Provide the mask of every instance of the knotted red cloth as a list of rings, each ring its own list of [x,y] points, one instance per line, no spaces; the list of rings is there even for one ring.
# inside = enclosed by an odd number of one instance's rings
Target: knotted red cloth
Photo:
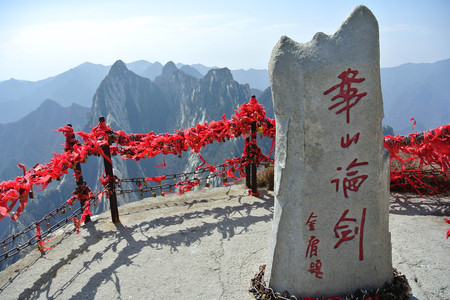
[[[426,132],[410,134],[406,136],[384,136],[384,147],[390,151],[391,163],[391,187],[399,187],[405,190],[420,193],[425,192],[428,194],[438,194],[446,192],[450,190],[450,186],[449,182],[450,176],[450,123]],[[400,168],[394,166],[399,163]]]

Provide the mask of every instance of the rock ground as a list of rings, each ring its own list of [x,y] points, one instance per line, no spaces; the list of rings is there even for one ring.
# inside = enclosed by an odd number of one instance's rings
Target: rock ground
[[[119,207],[121,224],[113,225],[108,211],[95,217],[92,222],[83,226],[78,236],[69,226],[62,230],[45,245],[53,248],[42,256],[36,248],[15,264],[0,273],[0,299],[230,299],[255,299],[248,291],[250,280],[258,271],[260,265],[267,263],[268,238],[271,230],[273,207],[273,193],[262,190],[260,197],[250,197],[242,184],[188,193],[182,196],[169,195],[165,197],[149,198]],[[444,237],[449,225],[442,220],[450,217],[450,198],[434,197],[422,198],[412,195],[391,193],[390,230],[392,237],[393,266],[406,275],[412,288],[411,299],[450,299],[450,241]]]

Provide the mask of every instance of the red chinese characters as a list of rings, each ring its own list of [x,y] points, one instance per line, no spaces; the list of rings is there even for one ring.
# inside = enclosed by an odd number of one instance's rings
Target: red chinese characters
[[[359,234],[359,260],[364,260],[363,251],[363,241],[365,220],[366,212],[366,208],[363,208],[361,219],[358,225],[356,218],[347,217],[347,213],[349,212],[349,209],[345,210],[336,224],[334,228],[335,237],[339,239],[333,248],[337,249],[341,244],[341,243],[353,240]]]
[[[356,176],[356,174],[360,171],[356,170],[350,171],[351,169],[359,166],[368,165],[368,162],[357,162],[357,159],[354,159],[348,166],[346,169],[347,173],[346,174],[347,177],[344,178],[342,182],[343,188],[343,192],[345,197],[348,198],[348,194],[347,191],[350,191],[357,192],[362,183],[367,179],[368,175],[362,175]],[[336,192],[340,191],[339,190],[339,187],[340,179],[334,179],[330,182],[336,184]],[[343,168],[339,167],[337,169],[338,171],[343,170],[341,169]]]
[[[315,225],[317,216],[312,213],[311,213],[305,225],[308,225],[310,231],[315,229]]]
[[[308,271],[311,273],[315,274],[317,278],[322,279],[322,276],[323,272],[321,271],[322,263],[320,259],[318,259],[314,262],[311,262],[310,265],[310,269]]]
[[[323,94],[327,95],[338,88],[338,92],[332,99],[333,103],[327,110],[336,110],[335,115],[346,111],[346,124],[350,123],[350,109],[354,107],[368,93],[364,92],[359,93],[357,88],[353,86],[364,81],[366,78],[357,78],[358,71],[350,68],[342,72],[338,77],[342,81],[326,90]],[[334,250],[338,248],[344,243],[350,242],[359,236],[359,261],[364,259],[363,249],[364,235],[364,229],[366,213],[366,208],[363,208],[360,220],[355,217],[348,216],[349,208],[344,211],[333,228],[334,236],[338,239],[334,246]],[[369,165],[369,161],[362,161],[354,158],[343,171],[343,167],[339,166],[335,170],[345,172],[345,176],[332,179],[330,183],[334,183],[336,192],[342,191],[344,197],[349,199],[349,192],[358,192],[361,186],[368,177],[368,175],[363,173],[365,166]],[[357,144],[360,138],[361,132],[355,132],[352,137],[349,132],[340,138],[340,144],[341,148],[346,149]],[[318,259],[315,263],[311,263],[310,272],[315,272],[316,269],[321,267],[321,263]]]
[[[312,258],[313,256],[317,257],[318,255],[318,245],[320,241],[315,235],[311,235],[308,244],[306,251],[305,257],[308,258]],[[322,263],[320,259],[316,259],[316,261],[311,261],[309,270],[307,271],[315,275],[317,279],[322,279],[323,272],[321,271],[322,265]],[[315,226],[317,215],[314,215],[314,212],[311,212],[307,221],[305,225],[308,226],[309,231],[313,231],[315,230]]]
[[[311,236],[309,241],[306,253],[306,257],[312,258],[310,257],[315,256],[317,256],[318,247],[317,244],[321,241],[315,237],[317,236]]]
[[[331,110],[337,108],[336,114],[339,114],[346,110],[346,120],[348,124],[350,121],[350,109],[358,103],[367,93],[365,92],[357,94],[358,90],[350,85],[353,83],[359,83],[365,80],[365,78],[356,78],[358,71],[349,69],[348,67],[347,71],[343,71],[338,77],[341,81],[341,83],[335,85],[324,92],[324,95],[326,95],[339,87],[339,93],[330,99],[335,102],[337,99],[342,98],[327,109]]]
[[[357,132],[350,140],[349,134],[346,135],[346,140],[344,140],[344,137],[341,137],[341,146],[342,148],[346,148],[350,146],[354,141],[355,145],[358,141],[359,139],[360,132]]]
[[[365,78],[356,78],[359,71],[348,68],[347,70],[342,72],[338,77],[342,82],[326,90],[323,94],[326,95],[339,88],[339,93],[330,99],[335,102],[338,98],[342,98],[328,108],[330,110],[337,108],[336,114],[340,114],[341,112],[346,111],[346,122],[350,123],[350,109],[359,102],[359,100],[367,94],[366,92],[360,93],[358,95],[358,90],[350,85],[353,83],[359,83],[365,80]],[[341,180],[338,178],[332,179],[331,182],[336,184],[336,192],[338,192],[342,181],[342,190],[345,198],[348,198],[348,191],[357,192],[362,184],[368,177],[368,175],[362,174],[356,176],[359,171],[353,168],[365,165],[368,165],[368,162],[357,162],[357,157],[346,167],[346,177]],[[351,137],[349,133],[341,137],[340,144],[342,148],[348,148],[352,143],[357,144],[360,137],[360,132],[358,132]],[[342,167],[337,167],[338,171],[342,170]]]

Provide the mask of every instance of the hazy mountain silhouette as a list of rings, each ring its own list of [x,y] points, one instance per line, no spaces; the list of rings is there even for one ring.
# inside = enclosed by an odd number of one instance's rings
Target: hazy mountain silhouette
[[[4,125],[0,124],[0,138],[2,141],[2,146],[0,149],[0,180],[4,180],[13,179],[17,176],[21,175],[22,171],[17,168],[17,163],[20,162],[25,164],[28,169],[38,163],[44,164],[50,161],[54,151],[59,152],[63,151],[64,137],[61,133],[53,132],[68,123],[72,124],[75,130],[81,130],[86,122],[90,110],[75,103],[69,107],[63,107],[53,100],[47,99],[34,111],[18,121]]]
[[[90,107],[93,94],[98,86],[99,82],[104,78],[107,73],[109,68],[102,65],[98,65],[90,63],[85,63],[56,76],[35,82],[24,81],[16,82],[12,79],[5,82],[0,82],[0,100],[2,107],[0,111],[0,123],[4,124],[18,120],[40,106],[43,101],[47,99],[51,99],[63,106],[69,106],[73,103],[83,106]],[[19,85],[18,89],[11,89],[15,85]]]
[[[409,120],[414,117],[417,122],[415,130],[418,132],[432,129],[450,123],[450,59],[446,59],[432,64],[405,64],[398,67],[381,69],[381,79],[384,105],[385,117],[382,123],[393,127],[396,134],[406,134],[414,132],[412,129],[413,123]]]

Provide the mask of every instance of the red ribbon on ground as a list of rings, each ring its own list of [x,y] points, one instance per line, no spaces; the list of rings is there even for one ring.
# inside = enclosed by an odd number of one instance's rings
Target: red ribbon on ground
[[[448,239],[450,236],[450,227],[448,231],[447,230],[446,238]],[[445,219],[444,221],[449,224],[450,224],[450,219]]]

